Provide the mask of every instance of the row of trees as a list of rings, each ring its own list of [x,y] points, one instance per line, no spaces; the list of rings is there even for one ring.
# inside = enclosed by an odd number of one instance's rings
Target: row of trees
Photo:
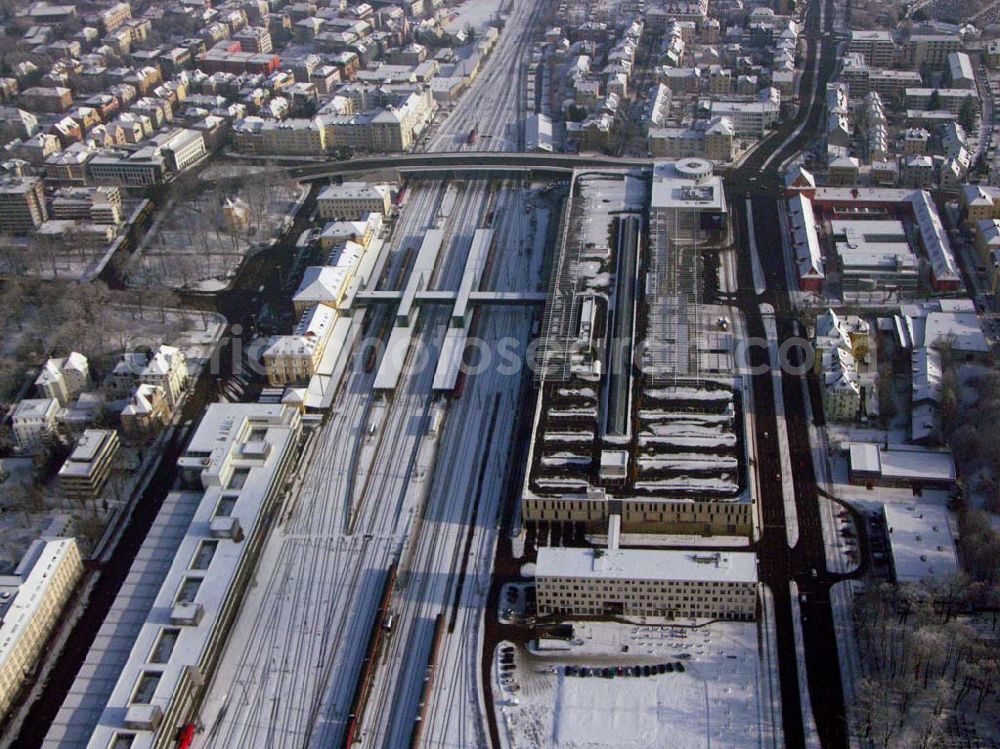
[[[967,385],[971,390],[969,394],[973,402],[969,405],[964,405],[957,371],[946,351],[944,358],[945,365],[942,381],[942,398],[940,408],[944,435],[952,449],[961,476],[966,477],[968,490],[982,490],[986,497],[986,508],[994,512],[1000,512],[1000,450],[994,449],[1000,440],[1000,371],[985,371],[967,380]]]

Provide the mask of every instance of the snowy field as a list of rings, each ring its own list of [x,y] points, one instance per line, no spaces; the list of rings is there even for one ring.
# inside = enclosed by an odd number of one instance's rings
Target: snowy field
[[[471,26],[473,28],[481,31],[492,24],[500,9],[501,0],[466,0],[466,2],[456,5],[444,20],[443,25],[448,32],[456,32]]]
[[[641,747],[670,747],[674,749],[740,749],[775,745],[768,710],[768,669],[760,658],[757,624],[715,623],[697,629],[668,626],[645,627],[601,622],[574,625],[578,644],[570,652],[558,651],[549,656],[533,656],[519,650],[513,685],[501,685],[494,672],[494,692],[504,745],[510,749],[534,747],[637,749]],[[599,667],[683,662],[685,671],[645,676],[585,677],[566,675],[564,664]]]

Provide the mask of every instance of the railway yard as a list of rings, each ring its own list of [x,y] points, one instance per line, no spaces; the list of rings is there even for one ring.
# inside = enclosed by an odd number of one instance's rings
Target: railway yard
[[[372,302],[354,312],[341,356],[347,362],[322,425],[309,437],[296,487],[262,551],[257,572],[202,705],[194,747],[483,746],[505,735],[493,719],[492,663],[501,634],[486,613],[500,579],[493,572],[510,544],[503,531],[518,533],[530,564],[539,545],[559,546],[607,533],[608,507],[582,522],[554,522],[531,511],[529,499],[600,490],[626,498],[624,530],[633,543],[661,546],[694,538],[724,548],[748,543],[756,536],[744,381],[737,374],[732,352],[743,325],[738,309],[703,300],[703,252],[727,241],[721,182],[696,158],[666,174],[626,168],[576,172],[566,192],[508,172],[474,178],[454,172],[409,175],[392,234],[374,267],[368,300],[400,299],[399,310]],[[520,151],[526,105],[523,58],[541,9],[516,1],[486,68],[443,123],[426,135],[420,148],[427,151]],[[753,648],[744,656],[756,685],[741,710],[764,715],[772,677]],[[473,317],[446,305],[476,287],[526,303],[482,304]],[[531,337],[540,327],[545,334],[538,369],[501,366],[496,353],[507,347],[516,363],[525,362]],[[518,439],[529,425],[532,379],[540,382],[534,438]],[[388,343],[381,357],[358,343],[373,332]],[[474,335],[479,345],[464,354],[473,374],[457,371],[465,340]],[[721,686],[703,720],[728,710]],[[544,319],[528,299],[549,285]],[[761,740],[774,732],[761,718],[751,732]],[[742,624],[729,635],[745,640],[756,624]],[[455,330],[457,319],[472,320],[469,330]],[[511,501],[524,481],[521,507]],[[566,732],[568,712],[556,720]],[[575,688],[573,699],[593,699]]]
[[[234,579],[197,667],[139,652],[142,691],[115,673],[98,685],[103,710],[85,716],[71,704],[93,675],[81,674],[60,716],[60,732],[129,737],[139,746],[227,749],[630,747],[806,747],[815,732],[831,746],[845,745],[846,717],[838,678],[825,678],[822,665],[836,660],[828,587],[850,575],[826,571],[806,429],[804,376],[745,370],[746,364],[775,364],[766,345],[742,360],[748,338],[775,340],[798,331],[790,318],[777,199],[780,157],[808,136],[811,103],[737,166],[699,157],[573,160],[567,152],[527,159],[528,122],[552,102],[552,71],[536,59],[555,10],[536,0],[501,0],[495,37],[467,88],[419,127],[399,164],[366,154],[373,168],[350,182],[344,162],[306,159],[286,168],[306,186],[290,271],[261,262],[249,298],[258,304],[274,270],[286,298],[307,271],[342,285],[303,311],[299,296],[283,300],[282,330],[299,317],[293,335],[264,336],[251,311],[256,343],[325,336],[307,378],[284,377],[263,354],[261,400],[294,422],[294,469],[267,487],[259,529]],[[323,192],[378,192],[386,195],[376,228],[363,240],[370,216],[324,215]],[[239,468],[226,513],[213,507],[206,546],[229,548],[245,540],[233,509],[250,469]],[[167,591],[172,645],[202,622],[196,574],[193,594]],[[809,43],[801,85],[821,91],[836,52]],[[267,460],[269,446],[255,428],[233,439],[235,460]],[[155,704],[157,684],[168,669],[185,685]],[[816,1],[801,20],[818,32],[828,11]],[[328,229],[350,237],[331,252],[321,240]],[[146,625],[163,626],[163,610],[147,610]],[[126,699],[128,712],[114,708],[112,688]],[[328,265],[305,267],[321,250]],[[491,152],[481,165],[460,161]]]
[[[435,365],[420,367],[407,358],[391,395],[375,395],[374,386],[382,364],[367,372],[361,357],[353,357],[329,416],[308,447],[297,496],[264,546],[257,574],[203,707],[204,730],[195,747],[326,747],[355,738],[371,746],[407,746],[413,734],[438,613],[449,622],[438,653],[441,688],[433,690],[422,724],[424,740],[459,746],[481,746],[485,729],[477,694],[478,637],[498,528],[497,519],[523,380],[488,369],[468,380],[461,398],[450,403],[432,393]],[[430,288],[457,291],[475,232],[494,214],[499,242],[485,271],[484,287],[501,291],[535,289],[540,278],[548,213],[536,193],[516,180],[427,180],[411,180],[385,260],[392,277],[404,275],[408,248],[420,245],[425,233],[440,224],[445,236]],[[472,127],[479,127],[479,150],[518,150],[523,115],[523,86],[493,84],[520,79],[523,51],[542,6],[514,1],[505,30],[484,71],[427,145],[428,150],[458,151]],[[476,336],[490,344],[507,337],[526,344],[531,327],[532,310],[518,307],[484,307],[476,323]],[[370,669],[363,667],[369,642],[380,600],[393,565],[398,562],[398,580],[391,590],[392,624]],[[416,323],[414,343],[430,351],[440,350],[449,320],[447,310],[432,308]],[[373,308],[353,320],[358,335],[364,325],[379,327],[386,310]],[[355,704],[358,677],[366,681],[363,704]]]

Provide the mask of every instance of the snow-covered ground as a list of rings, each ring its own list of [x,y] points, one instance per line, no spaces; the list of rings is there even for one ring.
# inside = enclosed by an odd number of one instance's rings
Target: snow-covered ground
[[[465,2],[455,5],[449,14],[443,21],[444,28],[450,33],[458,32],[470,27],[481,31],[492,24],[496,17],[502,4],[502,0],[466,0]]]
[[[501,684],[494,665],[493,683],[502,741],[508,749],[547,747],[614,747],[618,749],[669,747],[673,749],[715,749],[780,746],[770,712],[770,669],[758,643],[758,625],[747,623],[714,623],[693,629],[667,625],[650,627],[597,622],[575,624],[576,644],[570,652],[556,651],[541,658],[518,650],[513,680],[516,690]],[[645,676],[583,677],[566,675],[564,664],[603,667],[683,662],[685,671]]]
[[[0,517],[0,561],[17,561],[33,541],[42,535],[76,534],[84,555],[91,553],[110,522],[124,509],[136,488],[146,479],[149,469],[159,461],[160,441],[141,447],[126,444],[111,469],[111,476],[99,497],[85,503],[68,499],[53,475],[34,492],[26,492],[32,478],[31,472],[4,483],[0,498],[5,511]],[[119,304],[103,304],[98,306],[100,317],[84,329],[75,344],[78,350],[89,356],[95,383],[90,392],[99,392],[100,379],[106,374],[108,365],[120,353],[166,344],[179,347],[186,355],[189,377],[193,380],[198,378],[209,361],[223,331],[224,319],[212,313],[202,313],[173,308],[136,307]],[[12,323],[0,329],[0,349],[9,333],[15,342],[27,331],[16,331]],[[115,413],[125,406],[124,400],[107,402],[107,407]],[[41,312],[32,307],[29,319],[42,321]]]
[[[280,236],[304,190],[292,182],[259,183],[249,179],[245,186],[233,197],[243,200],[249,212],[247,225],[237,232],[226,231],[223,226],[223,202],[227,196],[219,190],[208,187],[179,201],[171,201],[142,241],[139,250],[127,269],[130,285],[196,289],[207,292],[223,290],[235,275],[245,256]],[[232,165],[220,165],[220,169]]]

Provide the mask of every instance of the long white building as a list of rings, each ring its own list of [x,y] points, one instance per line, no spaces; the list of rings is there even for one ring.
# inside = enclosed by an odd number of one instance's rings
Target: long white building
[[[174,745],[178,731],[193,719],[204,689],[211,678],[255,565],[274,507],[282,500],[288,475],[295,462],[301,429],[299,413],[293,406],[273,404],[226,404],[211,404],[178,464],[186,481],[196,480],[204,494],[87,746],[91,749],[125,746],[135,749],[159,749]]]
[[[698,552],[674,550],[623,549],[612,546],[608,549],[542,547],[538,549],[536,572],[537,611],[540,616],[608,616],[674,618],[703,618],[751,621],[755,617],[757,585],[756,555],[749,552]]]

